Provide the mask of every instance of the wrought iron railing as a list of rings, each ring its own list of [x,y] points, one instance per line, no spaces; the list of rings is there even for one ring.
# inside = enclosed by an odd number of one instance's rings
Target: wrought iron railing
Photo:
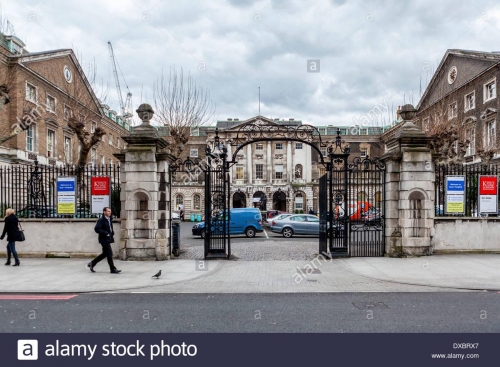
[[[121,208],[120,195],[120,167],[115,165],[87,166],[83,167],[69,166],[52,166],[40,165],[36,162],[30,165],[17,165],[0,167],[0,216],[4,215],[5,209],[10,207],[16,210],[17,216],[21,218],[93,218],[97,216],[91,212],[91,176],[110,176],[111,194],[110,200],[113,217],[119,217]],[[70,215],[57,215],[57,180],[58,176],[75,176],[77,180],[76,214]]]
[[[450,216],[455,216],[478,217],[478,189],[479,175],[499,175],[499,167],[495,165],[436,165],[435,172],[435,217]],[[446,202],[446,192],[445,188],[446,180],[446,176],[454,176],[458,175],[465,175],[465,214],[447,214],[445,206]]]

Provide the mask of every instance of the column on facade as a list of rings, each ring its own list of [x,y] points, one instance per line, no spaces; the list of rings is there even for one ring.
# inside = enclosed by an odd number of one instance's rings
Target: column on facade
[[[288,174],[287,180],[290,182],[293,178],[292,156],[292,145],[291,141],[288,141],[287,144],[287,159],[286,157],[287,165],[287,176]]]
[[[253,182],[253,176],[252,157],[252,148],[251,144],[248,144],[247,147],[247,164],[246,168],[247,176],[247,185],[251,185]]]
[[[228,161],[232,160],[232,147],[230,143],[228,141],[226,144],[228,157],[227,158]],[[229,170],[229,182],[232,183],[233,171],[232,173],[233,169],[232,166]]]
[[[312,161],[311,146],[307,144],[303,144],[303,148],[307,149],[306,150],[306,165],[303,169],[303,176],[307,183],[308,182],[312,182]]]
[[[267,168],[267,182],[272,185],[272,145],[271,141],[268,141],[267,144],[267,152],[266,156]]]

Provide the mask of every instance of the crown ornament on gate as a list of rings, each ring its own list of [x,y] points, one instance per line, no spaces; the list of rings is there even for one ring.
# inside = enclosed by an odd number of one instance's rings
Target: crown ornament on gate
[[[330,145],[327,150],[328,152],[328,156],[332,159],[337,155],[349,155],[350,153],[350,149],[349,145],[344,145],[346,141],[342,140],[341,131],[339,127],[337,130],[337,135],[335,139],[334,144]]]

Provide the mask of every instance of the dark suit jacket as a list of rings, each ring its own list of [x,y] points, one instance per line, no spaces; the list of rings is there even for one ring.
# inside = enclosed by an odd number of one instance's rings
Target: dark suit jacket
[[[4,238],[6,233],[7,235],[7,241],[11,242],[15,242],[19,237],[19,221],[15,214],[12,214],[5,218],[5,222],[3,232],[0,238],[2,241]]]
[[[98,221],[96,225],[97,231],[98,229],[98,239],[100,244],[107,244],[114,243],[114,233],[112,223],[112,219],[111,217],[109,222],[104,215],[98,220]]]

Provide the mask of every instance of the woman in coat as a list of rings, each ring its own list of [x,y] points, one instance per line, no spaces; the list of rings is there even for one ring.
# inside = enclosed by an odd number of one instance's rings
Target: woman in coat
[[[5,214],[5,222],[3,232],[0,238],[2,241],[7,233],[7,253],[8,257],[7,261],[4,265],[11,265],[11,253],[14,257],[16,263],[12,266],[19,266],[20,263],[17,252],[15,248],[15,242],[18,238],[19,234],[19,221],[15,214],[14,208],[7,208]]]

